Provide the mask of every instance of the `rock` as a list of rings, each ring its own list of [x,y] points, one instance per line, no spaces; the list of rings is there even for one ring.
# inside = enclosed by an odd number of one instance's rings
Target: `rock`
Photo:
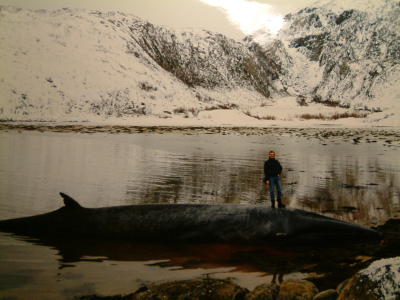
[[[245,299],[248,300],[310,300],[314,299],[314,297],[318,292],[318,290],[313,283],[303,280],[295,281],[291,280],[283,282],[280,286],[273,284],[264,284],[256,287],[252,292],[248,293]]]
[[[313,300],[336,300],[338,296],[338,295],[337,291],[333,289],[329,289],[321,292],[316,295]]]
[[[288,281],[284,282],[279,286],[275,284],[264,284],[257,287],[251,292],[234,284],[227,280],[207,279],[202,280],[198,279],[196,280],[190,280],[170,282],[159,284],[153,284],[147,287],[147,289],[142,289],[133,294],[131,299],[136,300],[184,300],[188,299],[193,300],[272,300],[313,300],[318,291],[314,284],[305,280],[295,281]]]
[[[276,299],[279,293],[279,286],[275,284],[263,284],[261,285],[256,287],[252,292],[248,293],[245,299],[248,300],[272,300]]]
[[[302,280],[295,281],[293,280],[283,282],[280,286],[279,294],[276,300],[312,300],[318,292],[318,290],[314,284],[308,281]]]
[[[350,279],[351,278],[348,278],[342,282],[338,285],[336,291],[337,289],[338,294],[340,295],[344,288],[349,283]]]
[[[400,299],[400,257],[394,257],[396,258],[382,259],[374,262],[367,268],[357,273],[345,283],[340,292],[338,300],[356,300],[360,299],[367,300]]]
[[[169,282],[158,284],[152,284],[147,287],[147,290],[138,291],[132,295],[131,299],[136,300],[184,300],[188,299],[193,300],[240,300],[245,299],[245,296],[248,291],[226,280],[208,279],[197,279],[193,280],[189,280]]]

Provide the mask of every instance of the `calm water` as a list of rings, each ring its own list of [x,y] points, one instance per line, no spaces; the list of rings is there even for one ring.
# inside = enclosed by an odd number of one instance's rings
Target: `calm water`
[[[325,144],[315,139],[287,136],[184,135],[174,134],[94,134],[21,132],[0,132],[0,220],[42,213],[59,208],[63,204],[58,194],[60,190],[72,196],[84,206],[93,207],[143,203],[218,203],[269,204],[266,190],[261,181],[263,162],[269,150],[274,149],[284,168],[283,181],[284,201],[290,206],[314,211],[360,224],[373,225],[383,222],[400,212],[400,170],[399,149],[378,143],[363,143],[355,144],[339,140]],[[29,241],[0,232],[0,296],[15,296],[28,299],[33,294],[42,299],[69,298],[73,296],[93,293],[106,294],[129,293],[145,282],[190,278],[210,273],[217,277],[233,277],[241,284],[249,288],[274,278],[274,267],[260,268],[253,264],[232,258],[227,254],[238,253],[244,249],[226,249],[227,245],[174,247],[107,243],[92,245],[85,241],[77,241],[69,245],[37,241]],[[300,278],[304,275],[295,270],[287,270],[285,277]],[[263,248],[263,253],[271,256],[271,249]]]

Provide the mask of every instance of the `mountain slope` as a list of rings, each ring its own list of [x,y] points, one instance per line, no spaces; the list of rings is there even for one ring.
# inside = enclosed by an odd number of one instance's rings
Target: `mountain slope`
[[[278,76],[273,64],[245,45],[218,34],[202,31],[197,33],[189,32],[178,33],[143,21],[133,16],[117,13],[90,12],[66,9],[54,11],[34,11],[3,7],[0,11],[0,39],[5,46],[0,48],[1,68],[5,71],[0,82],[0,97],[5,103],[0,112],[5,119],[38,119],[83,118],[87,115],[115,116],[148,114],[166,117],[174,111],[192,112],[219,107],[238,107],[242,105],[259,105],[260,101],[276,92],[271,83]],[[243,99],[231,99],[236,92]]]
[[[321,8],[308,8],[285,16],[286,25],[273,40],[262,30],[240,42],[229,39],[220,34],[206,31],[180,32],[151,24],[132,15],[121,13],[64,9],[51,11],[41,10],[25,10],[9,7],[0,7],[0,112],[0,120],[92,120],[96,118],[130,118],[143,115],[169,119],[175,115],[190,118],[204,117],[214,110],[234,110],[257,119],[282,120],[302,119],[302,115],[351,115],[357,109],[368,113],[375,112],[369,120],[379,120],[390,117],[398,118],[400,91],[399,3],[393,1],[379,0],[379,14],[356,10],[331,10],[325,0]]]
[[[122,31],[116,32],[114,27],[102,18],[98,18],[95,14],[75,13],[69,9],[51,12],[43,11],[30,11],[2,8],[1,13],[1,39],[6,47],[1,47],[2,69],[6,70],[1,81],[1,98],[7,101],[2,113],[11,118],[31,118],[36,119],[59,118],[66,114],[73,114],[75,118],[80,113],[84,115],[90,113],[107,115],[112,114],[133,113],[152,109],[153,98],[162,95],[163,101],[173,101],[171,97],[166,96],[168,92],[175,95],[174,99],[184,97],[190,100],[191,93],[177,80],[155,65],[143,64],[125,47],[130,35]],[[173,86],[181,87],[178,93],[174,91]]]
[[[307,94],[315,100],[322,102],[336,103],[346,106],[379,110],[385,106],[384,100],[389,96],[384,93],[390,88],[392,95],[400,96],[398,81],[400,73],[400,43],[400,24],[399,20],[400,12],[399,3],[388,2],[386,6],[380,8],[380,14],[366,12],[355,10],[346,10],[337,14],[324,8],[312,8],[304,9],[295,14],[286,15],[287,24],[278,37],[285,43],[288,52],[292,57],[292,65],[288,67],[296,74],[296,70],[312,70],[316,79],[311,84],[309,75],[303,79],[286,79],[288,85],[294,88],[296,92]],[[396,101],[394,97],[391,102]],[[296,63],[299,67],[295,67]]]

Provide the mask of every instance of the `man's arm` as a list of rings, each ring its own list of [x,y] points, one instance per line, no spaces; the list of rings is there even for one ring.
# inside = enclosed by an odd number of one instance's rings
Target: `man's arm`
[[[278,175],[281,175],[283,168],[279,161],[277,161],[278,169]]]
[[[265,161],[264,166],[264,182],[267,184],[269,184],[269,176],[270,178],[269,174],[268,165],[267,161]]]

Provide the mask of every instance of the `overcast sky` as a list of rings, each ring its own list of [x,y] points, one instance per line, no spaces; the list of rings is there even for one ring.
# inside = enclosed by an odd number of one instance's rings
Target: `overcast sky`
[[[261,27],[267,27],[273,32],[280,28],[282,21],[282,16],[286,13],[303,7],[310,3],[315,2],[315,0],[237,0],[28,0],[0,0],[0,5],[9,5],[27,8],[62,8],[64,7],[123,11],[134,14],[153,23],[174,28],[202,28],[221,33],[233,38],[243,38],[246,34],[250,34]]]

